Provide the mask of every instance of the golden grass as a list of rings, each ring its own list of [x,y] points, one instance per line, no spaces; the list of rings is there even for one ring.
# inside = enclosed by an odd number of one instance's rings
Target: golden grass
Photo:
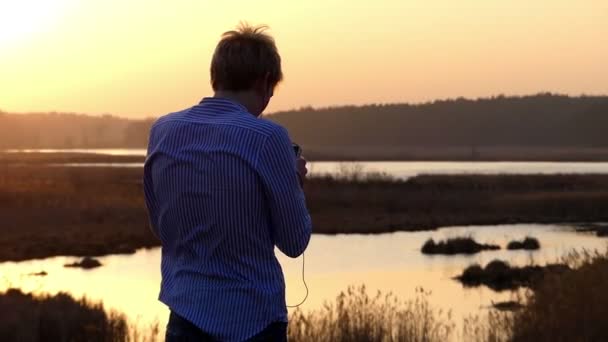
[[[430,294],[421,289],[417,289],[417,297],[411,301],[402,302],[389,293],[384,295],[379,292],[374,296],[369,296],[364,286],[358,288],[350,287],[336,298],[335,303],[328,303],[322,309],[308,313],[297,311],[290,316],[288,335],[290,341],[314,342],[347,341],[351,342],[384,341],[422,342],[447,341],[454,329],[450,312],[445,312],[432,308],[426,299]]]
[[[62,293],[52,296],[34,296],[30,294],[25,294],[18,290],[12,289],[0,295],[0,310],[2,317],[0,321],[0,335],[3,341],[21,341],[25,342],[44,341],[97,341],[101,342],[110,341],[129,341],[129,328],[125,316],[114,313],[107,314],[101,304],[89,302],[85,299],[77,300],[67,294]]]
[[[568,341],[590,342],[597,341],[608,341],[608,331],[605,327],[608,308],[608,253],[592,253],[585,252],[572,254],[565,262],[572,270],[545,275],[537,285],[520,296],[519,301],[526,304],[516,311],[502,311],[494,309],[464,319],[462,335],[458,335],[449,312],[443,312],[430,307],[427,300],[429,294],[421,290],[415,299],[403,303],[390,294],[371,297],[366,293],[364,287],[356,288],[351,287],[322,309],[305,314],[298,310],[290,317],[289,336],[292,341],[432,341],[524,342],[535,341],[541,342]]]

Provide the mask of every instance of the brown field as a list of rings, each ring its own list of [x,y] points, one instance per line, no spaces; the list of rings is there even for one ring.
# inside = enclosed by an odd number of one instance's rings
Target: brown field
[[[434,229],[440,226],[536,222],[541,223],[608,221],[608,175],[571,175],[489,176],[468,175],[464,176],[421,176],[403,182],[382,177],[373,177],[366,179],[342,179],[322,178],[310,179],[305,186],[310,211],[313,218],[315,233],[324,234],[349,233],[380,233],[385,232]],[[73,156],[65,155],[43,156],[32,154],[15,161],[19,155],[12,155],[13,161],[0,163],[0,214],[3,232],[0,236],[0,261],[29,259],[60,255],[92,256],[114,253],[131,253],[137,248],[159,246],[159,241],[150,233],[144,202],[140,168],[53,167],[44,164],[62,158],[90,158],[90,156]]]

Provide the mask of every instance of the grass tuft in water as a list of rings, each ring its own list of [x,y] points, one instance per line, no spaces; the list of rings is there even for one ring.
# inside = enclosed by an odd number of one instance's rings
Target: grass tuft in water
[[[456,277],[462,284],[468,287],[473,287],[483,285],[497,291],[510,290],[514,290],[521,287],[533,287],[547,275],[555,273],[562,273],[570,270],[569,266],[562,264],[550,264],[545,266],[531,265],[520,267],[509,265],[507,262],[499,260],[493,260],[484,267],[477,264],[472,265],[466,268],[460,276]]]
[[[481,244],[477,242],[471,237],[458,237],[454,238],[450,238],[446,240],[441,240],[436,242],[432,239],[427,240],[420,250],[424,254],[442,254],[446,255],[463,254],[474,254],[486,250],[499,250],[501,246],[489,244]]]
[[[527,236],[521,241],[517,241],[515,240],[508,243],[507,248],[509,250],[536,250],[540,249],[540,243],[537,239],[533,237]]]

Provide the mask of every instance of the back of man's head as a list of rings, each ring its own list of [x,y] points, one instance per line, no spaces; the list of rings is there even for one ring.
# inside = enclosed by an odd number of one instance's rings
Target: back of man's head
[[[268,28],[264,26],[251,26],[245,23],[241,23],[236,30],[225,32],[215,50],[211,64],[211,83],[214,91],[226,91],[237,92],[251,90],[256,83],[264,79],[272,89],[282,80],[281,58],[279,54],[273,38],[264,32]]]

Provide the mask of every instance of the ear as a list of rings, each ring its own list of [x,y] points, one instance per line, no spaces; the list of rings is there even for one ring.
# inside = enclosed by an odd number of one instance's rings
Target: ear
[[[254,88],[256,92],[257,93],[264,96],[269,96],[269,97],[273,95],[273,88],[269,81],[270,77],[270,73],[266,73],[263,78],[258,79],[254,84]]]
[[[271,73],[267,72],[264,77],[264,81],[268,86],[269,84],[270,74]]]
[[[266,88],[267,95],[269,98],[273,96],[274,90],[274,85],[270,83],[270,73],[266,73],[265,78],[264,76],[264,81]]]

